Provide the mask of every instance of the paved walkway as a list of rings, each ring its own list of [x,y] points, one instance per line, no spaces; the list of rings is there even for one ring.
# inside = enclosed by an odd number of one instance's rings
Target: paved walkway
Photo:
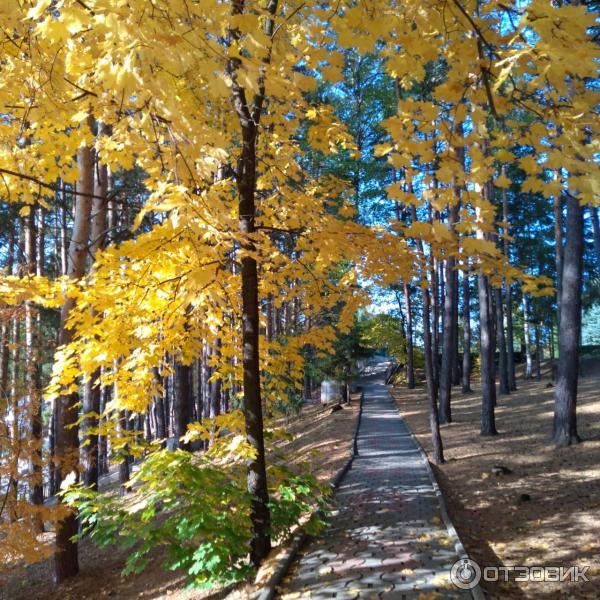
[[[471,598],[469,591],[460,591],[452,585],[449,578],[450,569],[457,557],[439,511],[439,505],[424,461],[379,374],[363,385],[365,396],[358,438],[358,454],[336,493],[337,508],[326,531],[308,544],[282,584],[279,598],[337,598],[341,599],[366,598],[406,599],[419,598]]]

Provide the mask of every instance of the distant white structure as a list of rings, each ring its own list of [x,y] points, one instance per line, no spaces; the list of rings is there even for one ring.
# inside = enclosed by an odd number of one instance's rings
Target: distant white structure
[[[340,382],[332,380],[326,380],[321,383],[321,404],[327,404],[337,402],[341,402],[343,398],[342,393],[342,385]]]

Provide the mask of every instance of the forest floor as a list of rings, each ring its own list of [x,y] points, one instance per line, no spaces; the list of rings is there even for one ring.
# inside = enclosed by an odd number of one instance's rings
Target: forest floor
[[[185,573],[165,570],[160,566],[165,557],[161,549],[152,553],[150,563],[142,573],[124,578],[121,574],[128,551],[122,550],[113,546],[98,548],[87,538],[80,543],[80,574],[58,587],[52,584],[52,564],[49,560],[26,567],[16,567],[0,581],[0,600],[74,600],[111,598],[121,600],[139,599],[152,600],[166,599],[175,600],[217,599],[224,597],[228,590],[185,590]],[[330,408],[315,404],[305,406],[299,416],[289,420],[288,430],[293,436],[293,440],[286,444],[286,452],[293,457],[293,462],[309,461],[315,475],[323,482],[330,481],[345,464],[351,453],[353,436],[358,416],[359,396],[355,393],[350,404],[344,405],[343,410],[331,412]]]
[[[542,372],[542,382],[517,377],[518,390],[509,396],[499,396],[496,411],[496,422],[499,435],[492,438],[479,437],[480,397],[476,384],[472,394],[464,395],[454,387],[452,404],[453,424],[441,427],[446,463],[434,469],[448,504],[450,515],[471,558],[481,566],[588,566],[589,583],[527,582],[505,581],[481,583],[492,599],[521,599],[599,598],[600,581],[600,359],[586,361],[585,370],[586,376],[580,379],[578,402],[578,429],[584,443],[556,451],[550,444],[553,414],[554,393],[547,366]],[[431,450],[427,405],[423,387],[412,391],[396,386],[394,396],[404,417],[429,455]],[[492,468],[496,466],[504,466],[512,472],[504,475],[493,475]]]

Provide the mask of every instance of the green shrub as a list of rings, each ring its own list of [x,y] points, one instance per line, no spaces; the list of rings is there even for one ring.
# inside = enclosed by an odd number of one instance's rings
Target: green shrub
[[[99,493],[77,484],[63,492],[65,501],[78,509],[82,527],[80,537],[87,534],[100,546],[115,544],[130,551],[122,574],[139,573],[148,565],[150,551],[163,546],[168,552],[163,566],[168,569],[181,569],[186,572],[188,585],[201,587],[234,582],[247,577],[252,570],[248,557],[251,534],[251,497],[247,490],[245,461],[251,453],[242,435],[219,436],[213,427],[213,443],[208,451],[196,454],[180,450],[159,449],[151,453],[141,464],[129,483],[135,493],[119,496],[114,493]],[[285,456],[276,455],[269,468],[271,525],[271,535],[275,541],[286,537],[302,516],[326,506],[328,491],[312,475],[287,468]],[[312,532],[322,524],[316,517],[308,525]]]

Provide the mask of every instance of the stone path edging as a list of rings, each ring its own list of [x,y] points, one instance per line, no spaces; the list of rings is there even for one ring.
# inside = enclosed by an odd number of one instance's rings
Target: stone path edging
[[[427,454],[422,445],[412,430],[407,424],[407,428],[424,461],[430,477],[435,494],[438,500],[441,515],[450,537],[454,544],[455,551],[459,559],[465,559],[469,560],[470,558],[463,544],[449,515],[446,502],[428,458]],[[470,590],[472,596],[474,600],[486,600],[486,597],[480,585],[478,584]]]
[[[357,442],[359,454],[336,492],[338,510],[334,512],[328,528],[304,546],[276,591],[276,597],[289,600],[309,598],[351,600],[375,599],[402,600],[431,597],[459,600],[479,600],[483,598],[481,589],[459,589],[452,581],[467,555],[448,516],[447,508],[427,457],[399,410],[382,378],[382,367],[365,374],[363,410]]]
[[[300,525],[297,532],[292,536],[291,540],[273,560],[269,565],[269,569],[273,569],[272,573],[266,582],[256,591],[250,595],[251,600],[272,600],[275,596],[277,587],[287,573],[292,563],[305,542],[308,536],[303,525]],[[353,435],[352,451],[350,456],[344,465],[337,473],[332,480],[330,484],[334,492],[337,489],[352,465],[355,458],[358,454],[358,437],[363,409],[364,392],[360,394],[359,406],[359,410]],[[261,575],[260,568],[255,580],[260,581]],[[315,511],[309,518],[319,515],[319,511]]]

